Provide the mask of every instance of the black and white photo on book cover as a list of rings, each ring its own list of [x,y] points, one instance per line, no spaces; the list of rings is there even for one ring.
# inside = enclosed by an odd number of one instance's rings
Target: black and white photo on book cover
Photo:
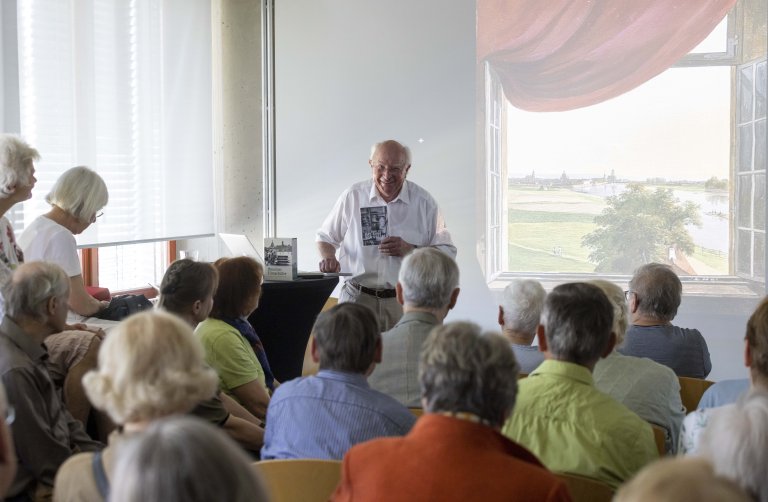
[[[360,207],[363,244],[364,246],[379,245],[383,239],[388,236],[387,206],[377,206],[373,207]]]
[[[269,280],[295,280],[297,277],[296,238],[286,238],[274,237],[272,238],[265,238],[264,245],[265,278]]]

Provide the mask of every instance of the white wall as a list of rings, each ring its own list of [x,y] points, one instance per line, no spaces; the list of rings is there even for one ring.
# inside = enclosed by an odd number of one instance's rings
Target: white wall
[[[451,318],[471,318],[490,327],[495,326],[495,308],[475,258],[475,2],[451,2],[450,7],[438,0],[392,0],[385,2],[369,0],[293,0],[276,4],[276,89],[277,235],[299,237],[299,269],[316,270],[319,259],[314,242],[314,233],[341,192],[351,184],[371,176],[367,161],[371,143],[385,139],[396,139],[411,147],[414,161],[408,178],[428,189],[440,203],[457,247],[463,292]]]

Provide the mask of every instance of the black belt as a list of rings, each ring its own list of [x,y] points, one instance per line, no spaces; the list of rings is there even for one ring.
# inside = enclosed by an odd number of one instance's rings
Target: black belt
[[[369,288],[353,282],[349,281],[350,285],[361,292],[377,298],[385,299],[390,298],[396,298],[396,289],[377,289]]]

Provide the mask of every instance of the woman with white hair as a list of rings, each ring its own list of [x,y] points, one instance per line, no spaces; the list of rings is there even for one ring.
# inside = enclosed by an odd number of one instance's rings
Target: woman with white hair
[[[87,293],[83,279],[82,270],[74,236],[83,232],[101,216],[101,211],[108,201],[108,192],[104,180],[94,171],[86,167],[80,166],[68,170],[59,177],[45,200],[52,206],[50,211],[34,220],[18,239],[27,261],[39,260],[52,262],[62,267],[70,278],[70,288],[69,305],[71,310],[83,316],[92,316],[107,306],[110,302],[100,302]]]
[[[40,157],[38,152],[19,137],[3,134],[0,138],[0,216],[0,271],[0,287],[10,280],[13,271],[24,259],[21,249],[17,244],[10,221],[4,216],[13,206],[30,198],[36,182],[34,163]],[[0,317],[4,313],[2,296],[0,298]]]
[[[84,453],[73,456],[62,465],[57,474],[54,487],[54,498],[59,501],[106,501],[114,458],[114,446],[126,437],[141,431],[152,421],[166,416],[188,412],[198,403],[213,396],[217,386],[217,374],[205,365],[203,348],[187,324],[171,314],[150,311],[133,315],[117,326],[103,342],[98,359],[98,369],[86,374],[83,382],[88,396],[95,407],[106,412],[114,422],[121,425],[121,431],[110,434],[108,447],[95,459],[93,453]]]
[[[681,402],[679,380],[673,370],[650,359],[624,355],[617,352],[624,340],[628,325],[628,308],[624,292],[616,284],[603,280],[592,280],[591,283],[603,291],[613,307],[614,313],[613,331],[616,335],[616,344],[613,352],[605,358],[599,360],[593,371],[595,387],[623,404],[646,421],[664,428],[666,432],[665,444],[667,452],[674,453],[677,448],[677,441],[684,416],[684,409]]]
[[[119,447],[114,470],[114,489],[110,498],[111,502],[203,502],[216,501],[239,502],[265,502],[269,500],[264,484],[246,456],[230,439],[210,425],[190,417],[173,417],[157,421],[149,426],[145,432],[130,439]]]

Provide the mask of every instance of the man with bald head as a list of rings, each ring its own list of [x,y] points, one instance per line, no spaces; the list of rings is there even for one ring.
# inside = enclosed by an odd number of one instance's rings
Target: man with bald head
[[[417,247],[434,247],[455,258],[456,249],[446,228],[436,201],[425,189],[405,179],[411,167],[411,154],[407,147],[394,140],[388,140],[373,145],[369,161],[372,177],[368,180],[357,183],[342,193],[317,233],[316,239],[321,257],[320,270],[324,272],[347,272],[353,274],[342,286],[339,301],[361,303],[371,308],[377,314],[381,331],[389,330],[402,317],[402,306],[397,302],[395,288],[402,259]],[[380,227],[384,221],[386,228]]]
[[[16,411],[12,431],[18,463],[18,470],[8,493],[8,499],[46,500],[50,497],[56,471],[67,458],[78,451],[93,451],[103,448],[102,444],[92,440],[85,433],[80,422],[74,419],[64,405],[46,367],[47,351],[43,343],[47,337],[64,329],[68,312],[69,278],[59,266],[45,262],[32,262],[20,265],[2,291],[5,302],[5,315],[0,326],[0,378],[7,392],[9,401]]]

